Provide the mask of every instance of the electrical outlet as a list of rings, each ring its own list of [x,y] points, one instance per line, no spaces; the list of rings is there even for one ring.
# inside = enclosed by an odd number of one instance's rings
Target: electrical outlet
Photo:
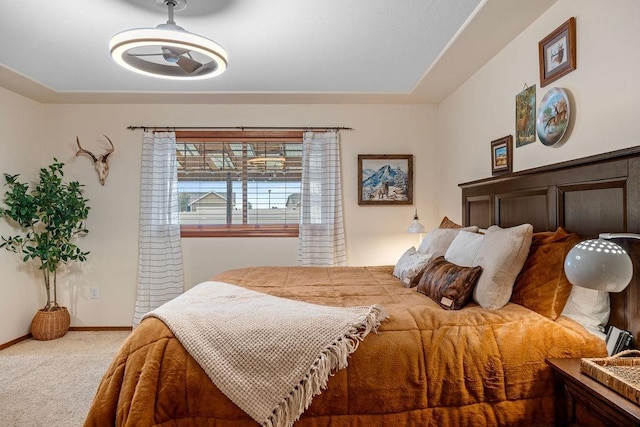
[[[98,288],[94,287],[92,287],[91,290],[91,299],[99,299],[99,292]]]

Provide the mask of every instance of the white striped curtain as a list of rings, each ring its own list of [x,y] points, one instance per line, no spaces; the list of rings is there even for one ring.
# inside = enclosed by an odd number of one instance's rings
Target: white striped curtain
[[[322,133],[304,132],[302,159],[301,205],[298,246],[298,265],[303,266],[346,266],[346,254],[342,205],[341,179],[340,168],[340,151],[337,131]]]
[[[179,213],[177,186],[176,141],[174,132],[145,132],[143,138],[140,195],[139,242],[139,258],[136,302],[133,324],[136,328],[144,314],[183,293],[184,285],[183,263],[180,236]]]

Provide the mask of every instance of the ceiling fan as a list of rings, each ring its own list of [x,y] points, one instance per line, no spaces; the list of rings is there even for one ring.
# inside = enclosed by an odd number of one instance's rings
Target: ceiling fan
[[[154,0],[157,5],[168,8],[168,21],[153,28],[130,29],[119,33],[113,36],[110,42],[110,50],[112,58],[120,65],[132,71],[149,76],[172,79],[193,80],[213,77],[223,73],[227,66],[227,53],[220,45],[209,39],[187,31],[174,22],[174,11],[180,11],[186,9],[186,0]]]

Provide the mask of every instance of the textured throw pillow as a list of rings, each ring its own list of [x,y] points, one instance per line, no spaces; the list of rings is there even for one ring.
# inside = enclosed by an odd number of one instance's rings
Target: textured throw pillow
[[[439,228],[446,229],[452,229],[463,228],[463,226],[452,221],[446,216],[442,219],[442,220],[439,226]]]
[[[397,262],[394,268],[393,275],[399,279],[403,270],[406,269],[412,255],[416,253],[416,248],[412,246],[404,252]]]
[[[445,259],[450,262],[460,266],[468,267],[472,265],[476,257],[483,238],[483,234],[473,233],[465,231],[460,231],[456,236],[445,253]]]
[[[499,309],[509,302],[512,292],[515,280],[526,260],[531,243],[533,228],[531,224],[523,224],[518,226],[503,229],[498,226],[491,226],[486,232],[484,236],[473,265],[483,267],[483,272],[473,293],[474,300],[482,307],[486,309]]]
[[[405,287],[416,287],[426,266],[433,257],[431,254],[425,254],[417,252],[413,246],[404,253],[398,261],[394,269],[393,275],[401,280],[401,281]]]
[[[454,229],[445,229],[437,228],[429,231],[422,241],[418,249],[418,252],[429,253],[435,256],[444,256],[451,243],[460,231],[476,232],[478,231],[478,227],[473,226],[469,227]]]
[[[573,287],[568,281],[564,273],[564,261],[571,248],[580,241],[579,236],[559,228],[553,232],[542,232],[533,234],[528,257],[522,269],[515,282],[511,301],[530,309],[555,321],[560,316]]]
[[[470,299],[477,281],[482,272],[482,267],[462,267],[446,261],[442,255],[427,265],[416,290],[428,296],[445,309],[454,310],[460,309],[466,305]]]

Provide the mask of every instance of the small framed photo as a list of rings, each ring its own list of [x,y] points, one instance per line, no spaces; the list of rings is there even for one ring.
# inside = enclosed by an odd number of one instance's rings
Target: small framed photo
[[[492,175],[495,175],[504,173],[508,173],[512,171],[512,149],[513,139],[512,134],[498,139],[491,142],[491,167]]]
[[[413,155],[358,155],[358,205],[413,205]]]
[[[539,58],[540,80],[540,86],[544,87],[554,81],[576,69],[576,19],[572,17],[539,42]]]

